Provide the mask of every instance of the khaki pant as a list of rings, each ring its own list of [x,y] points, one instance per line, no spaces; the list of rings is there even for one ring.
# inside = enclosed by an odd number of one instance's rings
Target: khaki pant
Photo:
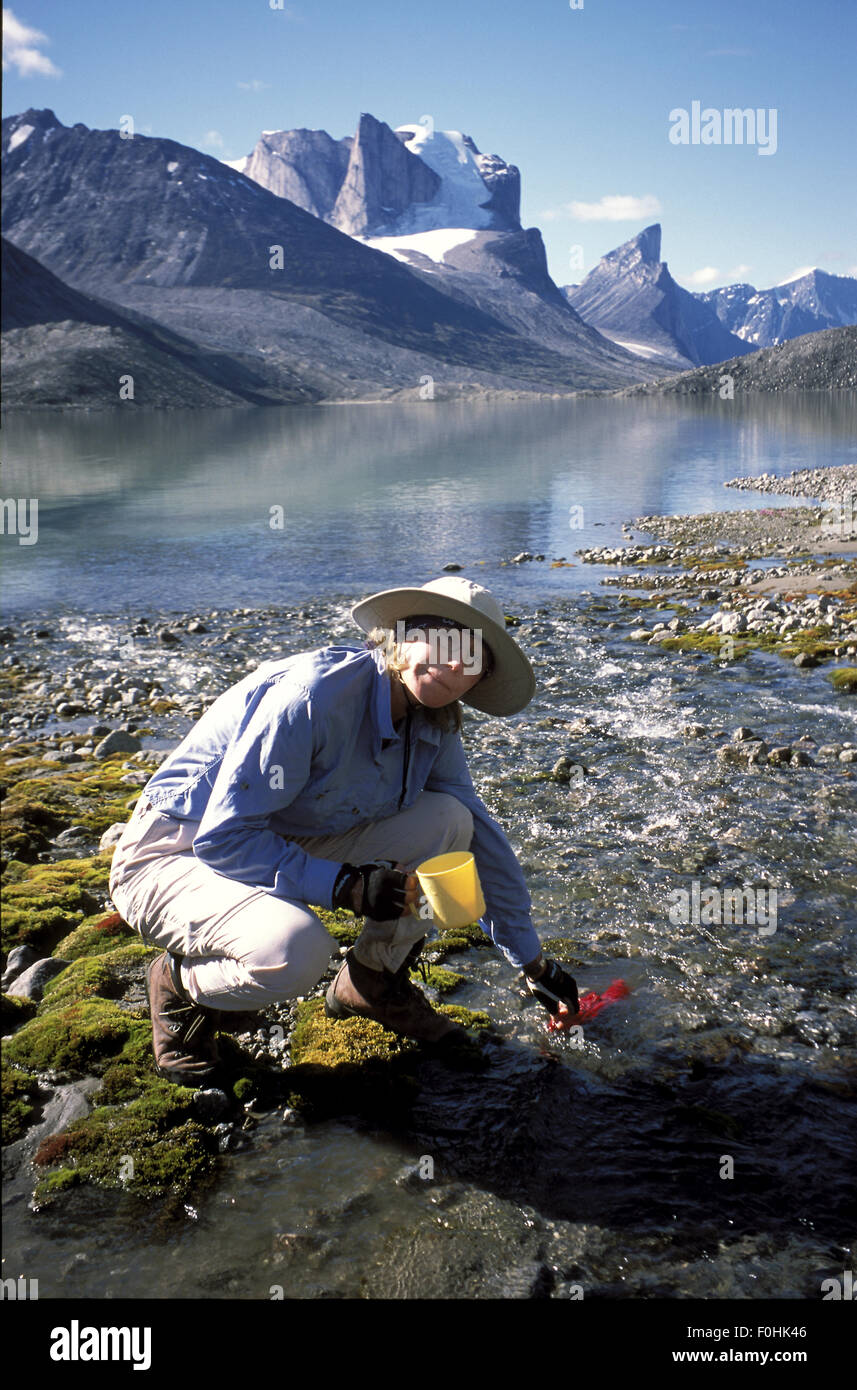
[[[275,897],[265,890],[221,875],[196,858],[191,847],[199,822],[180,820],[158,811],[142,797],[115,850],[110,877],[110,894],[118,912],[146,941],[182,956],[181,979],[190,997],[201,1005],[223,1011],[255,1010],[308,992],[323,974],[337,945],[314,912],[303,902]],[[469,848],[474,827],[470,811],[451,794],[423,792],[412,807],[384,820],[366,823],[341,835],[294,837],[294,841],[316,857],[358,864],[385,858],[403,863],[409,871],[432,855]],[[430,924],[409,914],[384,923],[366,920],[355,948],[355,955],[369,968],[396,970]]]

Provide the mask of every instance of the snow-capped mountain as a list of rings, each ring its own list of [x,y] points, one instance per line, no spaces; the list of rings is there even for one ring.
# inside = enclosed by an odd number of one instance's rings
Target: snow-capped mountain
[[[749,284],[736,284],[696,295],[698,299],[712,308],[726,328],[753,347],[769,347],[804,334],[830,328],[857,324],[857,277],[831,275],[815,267],[805,274],[766,290],[759,291]]]
[[[19,294],[45,270],[81,295],[110,299],[109,313],[145,316],[176,335],[200,349],[199,370],[267,400],[385,398],[398,391],[415,392],[426,373],[443,389],[537,390],[605,389],[652,377],[651,370],[585,325],[565,304],[546,272],[539,232],[471,231],[473,238],[510,238],[501,248],[486,248],[482,260],[497,265],[495,281],[468,268],[456,273],[428,260],[429,274],[378,251],[218,160],[170,139],[63,125],[51,110],[30,110],[2,121],[4,174],[3,232],[32,261],[20,261]],[[355,142],[347,147],[352,183],[327,176],[340,155],[321,139],[322,158],[300,170],[305,191],[319,207],[353,197],[360,214],[396,194],[403,213],[412,202],[432,201],[443,180],[387,128],[363,121],[361,161],[353,160]],[[52,314],[71,299],[54,286],[39,295]],[[305,152],[319,133],[296,132]],[[74,316],[83,320],[84,308],[74,299]],[[559,300],[555,310],[539,294]],[[520,289],[525,278],[539,289]],[[26,351],[42,352],[35,340]]]
[[[490,314],[530,341],[572,358],[589,351],[604,352],[605,340],[581,321],[550,277],[543,240],[538,228],[523,229],[520,222],[520,171],[495,154],[483,154],[470,136],[455,130],[437,131],[428,119],[394,128],[364,112],[354,136],[336,141],[324,131],[264,131],[250,156],[231,165],[267,189],[289,199],[370,248],[403,263],[455,301]]]
[[[614,342],[667,370],[715,363],[753,350],[724,326],[711,306],[679,286],[670,274],[666,262],[660,260],[662,227],[654,223],[603,258],[579,285],[564,286],[563,293],[582,319]]]
[[[251,154],[229,166],[351,235],[369,238],[386,237],[410,238],[424,233],[451,230],[519,230],[520,172],[496,155],[483,155],[470,137],[459,132],[435,130],[428,121],[392,128],[368,113],[362,113],[355,136],[335,140],[323,130],[264,131]],[[435,251],[441,244],[434,240],[424,244]]]

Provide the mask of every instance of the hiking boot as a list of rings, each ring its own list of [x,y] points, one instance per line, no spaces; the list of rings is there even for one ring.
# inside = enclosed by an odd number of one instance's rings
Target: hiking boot
[[[220,1061],[214,1032],[220,1014],[204,1008],[191,1000],[182,986],[179,969],[180,957],[166,952],[149,964],[146,970],[146,992],[152,1021],[155,1073],[174,1084],[205,1087],[211,1080]]]
[[[326,995],[325,1012],[329,1018],[342,1018],[357,1016],[371,1018],[394,1033],[428,1043],[466,1040],[468,1036],[465,1029],[434,1009],[419,989],[410,982],[408,972],[422,948],[421,940],[395,973],[386,970],[376,971],[362,964],[351,950]]]

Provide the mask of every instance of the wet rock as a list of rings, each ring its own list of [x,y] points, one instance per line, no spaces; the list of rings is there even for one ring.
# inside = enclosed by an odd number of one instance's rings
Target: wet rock
[[[534,556],[529,552],[523,551],[512,558],[511,563],[518,564],[533,560]]]
[[[193,635],[208,633],[209,629],[202,621],[191,621],[188,625],[187,629],[188,633],[195,634]]]
[[[746,631],[747,627],[747,621],[743,614],[737,613],[726,613],[722,618],[720,625],[720,631],[725,634],[738,633]]]
[[[687,738],[696,738],[703,737],[708,731],[707,726],[700,724],[692,723],[683,726],[682,731],[683,736]]]
[[[791,767],[804,766],[814,766],[814,760],[802,749],[795,748],[792,752],[790,760]]]
[[[193,1096],[194,1111],[203,1124],[210,1124],[221,1119],[228,1111],[230,1107],[230,1100],[222,1089],[214,1087],[197,1090]]]
[[[6,992],[14,997],[31,999],[41,1001],[45,985],[68,966],[71,962],[53,957],[46,957],[38,960],[17,977]]]
[[[70,826],[55,837],[53,843],[60,847],[76,845],[89,841],[93,838],[92,831],[87,827],[79,824]]]
[[[181,639],[175,632],[166,627],[159,630],[157,636],[161,645],[169,647],[174,646],[180,643]]]
[[[739,743],[748,740],[753,740],[757,737],[751,729],[745,726],[740,726],[732,732],[732,743]]]
[[[461,570],[462,566],[455,562],[449,562],[443,566],[443,572],[456,572]]]
[[[647,641],[651,635],[649,629],[645,628],[636,628],[630,634],[630,641]]]
[[[843,763],[852,763],[857,762],[857,749],[843,749],[838,756],[838,760]]]
[[[753,739],[730,744],[722,745],[717,751],[717,759],[722,763],[732,765],[757,765],[766,760],[767,746],[762,740]]]
[[[119,841],[126,827],[126,822],[116,822],[109,827],[102,835],[99,842],[99,852],[103,852],[108,849],[116,845]]]
[[[141,742],[136,736],[121,730],[115,730],[97,744],[93,755],[96,760],[102,760],[117,752],[128,753],[138,752],[141,748]]]
[[[5,970],[2,977],[2,992],[9,992],[10,985],[29,968],[40,960],[38,952],[29,943],[13,947],[9,954]]]
[[[809,668],[817,666],[818,662],[815,656],[808,652],[801,652],[794,658],[793,663],[797,668]]]
[[[555,781],[566,783],[570,781],[574,771],[575,765],[569,757],[564,756],[556,761],[551,770],[551,775]]]
[[[769,763],[775,766],[780,766],[788,763],[792,756],[792,747],[785,745],[772,748],[769,753],[768,758]]]

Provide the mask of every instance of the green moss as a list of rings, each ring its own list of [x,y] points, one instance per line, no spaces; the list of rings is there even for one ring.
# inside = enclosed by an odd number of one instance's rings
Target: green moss
[[[80,1183],[82,1176],[78,1170],[71,1168],[62,1168],[49,1174],[38,1182],[34,1196],[38,1207],[48,1206],[53,1199],[71,1187]]]
[[[33,1159],[39,1168],[61,1163],[65,1170],[72,1166],[80,1181],[126,1190],[148,1198],[173,1194],[186,1195],[214,1172],[217,1148],[213,1134],[192,1119],[193,1090],[155,1079],[142,1096],[123,1105],[100,1106],[62,1132],[43,1141]],[[36,1187],[36,1202],[52,1195],[47,1177]]]
[[[95,996],[103,998],[115,998],[122,995],[124,989],[114,974],[101,958],[84,958],[70,965],[45,986],[40,1012],[44,1014],[52,1010],[61,1009]]]
[[[437,966],[429,966],[426,970],[426,976],[425,983],[440,994],[444,995],[452,992],[463,983],[465,977],[453,971]],[[421,976],[419,971],[415,971],[411,973],[415,980],[419,981]]]
[[[340,945],[351,946],[356,941],[362,929],[362,920],[345,911],[330,911],[314,905],[313,910],[318,916],[325,928]]]
[[[4,883],[3,897],[2,946],[4,951],[26,942],[47,953],[51,953],[57,942],[65,937],[86,918],[98,912],[101,901],[108,891],[111,854],[100,854],[87,859],[62,860],[51,864],[32,865],[16,882]]]
[[[443,1004],[438,1007],[438,1011],[448,1016],[455,1022],[466,1028],[473,1030],[479,1033],[489,1030],[493,1027],[492,1020],[484,1011],[473,1011],[456,1004]]]
[[[805,652],[819,661],[830,659],[839,643],[830,639],[829,629],[818,627],[785,637],[768,633],[715,634],[699,632],[681,634],[658,643],[661,648],[672,651],[702,651],[720,659],[726,641],[732,640],[732,659],[739,659],[752,650],[770,651],[790,661],[800,653]]]
[[[38,1007],[37,1002],[28,998],[23,998],[3,993],[2,998],[2,1030],[4,1035],[10,1033],[34,1016]]]
[[[451,934],[458,938],[463,938],[472,946],[483,948],[492,948],[491,938],[482,930],[478,923],[474,922],[464,926],[451,929]],[[440,933],[440,939],[443,940],[447,933],[443,929]]]
[[[289,1103],[315,1117],[358,1111],[391,1120],[404,1115],[411,1106],[417,1087],[415,1072],[420,1049],[414,1041],[396,1036],[372,1020],[357,1017],[332,1021],[324,1015],[324,1000],[312,1000],[298,1006],[298,1016],[291,1042],[291,1067],[287,1073],[291,1089]]]
[[[79,1077],[88,1074],[106,1058],[118,1054],[132,1033],[133,1018],[111,1001],[100,998],[92,998],[85,1001],[39,1014],[24,1025],[5,1045],[5,1053],[10,1062],[37,1070],[58,1069]]]
[[[96,840],[113,823],[126,820],[128,788],[121,780],[125,773],[122,764],[127,755],[119,754],[92,765],[82,765],[79,770],[45,759],[33,758],[18,764],[7,755],[0,754],[0,777],[5,793],[0,809],[4,854],[34,864],[39,852],[47,849],[51,838],[64,827],[73,823],[84,825]]]
[[[56,944],[53,954],[61,958],[73,961],[80,957],[100,954],[110,946],[122,940],[139,940],[138,936],[123,920],[117,912],[106,915],[96,914],[84,920],[75,929]]]
[[[8,1064],[4,1058],[2,1069],[2,1116],[4,1140],[7,1144],[14,1142],[23,1135],[36,1113],[34,1105],[32,1101],[38,1090],[38,1086],[33,1077]]]
[[[829,673],[829,678],[835,690],[839,693],[857,693],[857,667],[845,667],[836,669]]]

